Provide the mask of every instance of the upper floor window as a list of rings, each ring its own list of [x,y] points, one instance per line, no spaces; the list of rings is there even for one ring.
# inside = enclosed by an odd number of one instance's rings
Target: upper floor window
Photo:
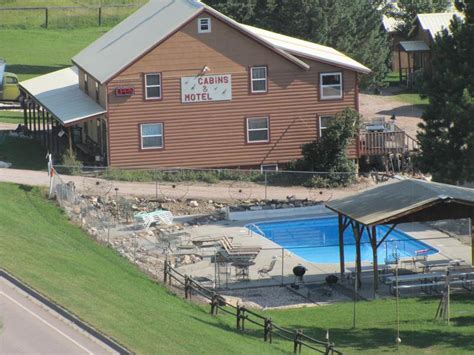
[[[209,18],[199,18],[198,21],[198,33],[210,33],[212,29],[211,26],[211,19]]]
[[[156,99],[161,99],[162,97],[161,86],[161,74],[157,73],[152,73],[154,74],[145,74],[145,99],[149,100]]]
[[[163,123],[154,123],[152,124],[140,124],[141,142],[141,149],[158,149],[163,148]]]
[[[86,74],[84,74],[84,91],[87,95],[89,91],[88,84],[88,75]]]
[[[261,67],[252,67],[251,70],[251,92],[254,93],[266,93],[268,89],[267,86],[267,67],[263,66]]]
[[[269,122],[268,117],[264,117],[260,118],[247,118],[247,143],[266,143],[270,141]]]
[[[319,133],[320,138],[322,138],[324,133],[324,130],[328,128],[331,122],[334,118],[334,116],[320,116],[319,119]]]
[[[320,73],[320,85],[321,99],[338,99],[342,98],[342,72],[337,72],[335,73]]]

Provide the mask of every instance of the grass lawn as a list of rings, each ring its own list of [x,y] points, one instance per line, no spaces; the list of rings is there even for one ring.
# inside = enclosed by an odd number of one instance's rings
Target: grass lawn
[[[42,170],[46,170],[46,159],[45,161],[46,152],[45,148],[37,141],[28,139],[22,139],[8,136],[3,138],[0,135],[0,161],[12,163],[12,168],[19,169]]]
[[[4,29],[0,30],[1,55],[7,62],[7,70],[18,75],[21,81],[67,67],[72,65],[71,58],[81,50],[90,44],[109,28],[85,28],[65,30],[37,29]]]
[[[415,92],[409,90],[400,86],[399,77],[399,73],[392,71],[385,77],[385,82],[389,87],[394,88],[401,88],[400,92],[392,96],[392,97],[402,102],[414,105],[429,105],[429,98],[421,98],[419,94]]]
[[[21,124],[24,122],[23,117],[23,112],[15,111],[8,111],[0,110],[0,123],[4,123]]]
[[[224,315],[213,318],[208,313],[210,308],[191,304],[170,294],[165,288],[152,282],[137,269],[110,249],[98,245],[80,230],[69,223],[64,215],[53,203],[45,200],[42,190],[13,184],[0,184],[0,264],[28,283],[136,352],[141,354],[164,353],[234,353],[263,354],[291,352],[291,343],[278,341],[272,346],[261,341],[262,331],[249,330],[245,336],[235,331],[235,319]],[[356,330],[351,330],[352,320],[352,303],[347,303],[324,307],[273,311],[267,313],[281,326],[301,329],[310,334],[323,339],[326,329],[330,329],[331,338],[345,354],[395,352],[395,303],[391,301],[377,301],[369,303],[363,302],[358,303],[358,325]],[[448,327],[432,321],[439,299],[419,299],[401,300],[401,331],[402,345],[399,353],[411,353],[466,354],[474,352],[474,296],[460,298],[454,296],[452,304],[452,325]]]

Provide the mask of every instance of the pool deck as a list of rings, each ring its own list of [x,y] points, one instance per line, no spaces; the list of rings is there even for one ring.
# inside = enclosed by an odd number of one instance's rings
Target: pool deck
[[[244,228],[246,224],[259,222],[263,219],[253,221],[223,221],[208,225],[189,227],[188,230],[194,238],[200,236],[231,236],[234,243],[244,246],[258,246],[262,249],[254,261],[256,263],[249,268],[249,280],[244,281],[238,280],[235,274],[235,268],[229,264],[230,273],[222,277],[221,287],[231,289],[285,285],[289,285],[295,281],[292,271],[293,267],[299,264],[303,265],[308,269],[304,278],[305,284],[324,282],[326,276],[333,274],[339,275],[340,271],[339,263],[333,264],[319,264],[309,262],[288,251],[284,250],[280,246],[265,238]],[[438,254],[429,256],[428,260],[464,259],[468,265],[472,265],[471,256],[471,248],[439,231],[419,223],[399,225],[397,228],[411,236],[439,250]],[[185,265],[177,267],[181,272],[194,277],[205,277],[215,282],[216,268],[211,257],[206,257],[201,261],[194,264]],[[275,256],[278,260],[273,270],[269,273],[269,277],[259,277],[258,270],[268,267]],[[369,287],[371,271],[367,271],[363,278],[367,280],[367,286],[361,290],[361,296],[370,298],[372,294]],[[372,263],[363,261],[363,269],[370,269]],[[347,262],[346,271],[354,269],[354,263]],[[282,217],[276,218],[266,218],[265,221],[282,220]],[[298,219],[297,215],[286,219]],[[212,251],[204,251],[203,252],[212,255]],[[301,216],[298,218],[308,218],[308,216]]]

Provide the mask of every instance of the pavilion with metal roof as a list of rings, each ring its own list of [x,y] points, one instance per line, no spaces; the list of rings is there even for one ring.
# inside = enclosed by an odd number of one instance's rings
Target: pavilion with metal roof
[[[325,206],[338,214],[339,228],[339,244],[341,277],[345,272],[344,241],[344,232],[349,226],[353,229],[356,245],[356,267],[358,282],[360,286],[361,264],[361,240],[364,230],[368,235],[372,249],[373,259],[374,289],[375,293],[378,288],[378,268],[377,253],[378,249],[398,224],[407,223],[469,218],[474,221],[474,189],[412,179],[408,179],[376,186],[351,196],[329,202]],[[388,231],[382,236],[377,237],[376,226],[385,225],[389,226]]]

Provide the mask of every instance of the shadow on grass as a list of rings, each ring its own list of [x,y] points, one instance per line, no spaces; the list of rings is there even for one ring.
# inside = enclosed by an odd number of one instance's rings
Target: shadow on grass
[[[386,110],[378,111],[377,114],[382,115],[390,116],[394,115],[396,116],[413,117],[418,118],[422,115],[424,108],[427,105],[414,105],[409,104],[401,106],[388,110]]]
[[[15,64],[11,64],[13,65],[8,65],[7,70],[14,73],[18,75],[41,75],[69,67],[69,65],[55,65],[51,66],[43,65],[31,65]]]
[[[212,327],[217,328],[221,330],[233,332],[241,335],[245,337],[250,337],[259,340],[264,344],[263,332],[263,328],[257,329],[247,329],[243,331],[240,331],[221,320],[220,321],[220,317],[225,317],[225,315],[221,314],[216,317],[211,319],[216,319],[218,323],[195,317],[190,317],[208,327]],[[288,354],[292,347],[292,343],[289,341],[287,346],[285,343],[284,348],[276,347],[280,344],[280,340],[284,340],[285,339],[274,336],[273,339],[273,344],[268,343],[269,346],[273,346],[272,350],[274,354],[275,353],[283,353]],[[232,316],[228,315],[227,316],[228,319],[232,318]],[[209,313],[207,317],[212,317]]]
[[[45,158],[46,154],[46,150],[38,141],[31,139],[25,139],[13,137],[7,137],[4,141],[0,143],[0,160],[7,162],[12,163],[12,169],[46,170],[47,164]]]

